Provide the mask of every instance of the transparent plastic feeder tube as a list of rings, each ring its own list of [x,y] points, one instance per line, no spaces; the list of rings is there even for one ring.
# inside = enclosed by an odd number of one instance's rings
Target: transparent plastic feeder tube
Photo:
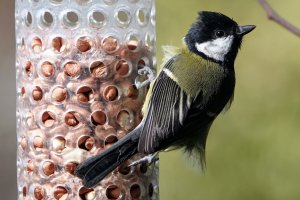
[[[97,199],[158,199],[158,168],[157,163],[148,167],[143,165],[128,168],[127,164],[143,155],[139,155],[124,163],[94,188],[84,188],[80,179],[74,176],[74,171],[79,163],[92,156],[108,148],[140,123],[142,117],[141,108],[149,86],[150,79],[154,77],[155,55],[155,0],[16,0],[16,42],[17,48],[16,59],[17,103],[17,133],[18,199],[57,200],[74,199],[90,200]]]

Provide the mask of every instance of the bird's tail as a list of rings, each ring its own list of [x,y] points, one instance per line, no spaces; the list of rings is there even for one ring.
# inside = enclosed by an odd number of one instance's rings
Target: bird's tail
[[[95,156],[88,159],[80,164],[77,168],[75,173],[79,178],[83,179],[83,185],[89,188],[95,186],[99,182],[117,167],[121,164],[126,160],[130,158],[137,153],[139,129],[135,129],[135,130],[120,140],[112,146],[106,150]]]

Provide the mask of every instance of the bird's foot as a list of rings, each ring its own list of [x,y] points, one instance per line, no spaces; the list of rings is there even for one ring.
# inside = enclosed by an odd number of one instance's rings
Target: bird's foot
[[[136,79],[135,80],[135,87],[136,85],[137,89],[139,89],[148,85],[152,83],[151,82],[155,79],[155,73],[150,67],[146,66],[144,66],[144,67],[138,70],[138,75]]]
[[[147,166],[148,166],[155,162],[159,160],[159,156],[158,158],[157,155],[159,153],[155,153],[153,154],[152,154],[145,156],[142,158],[131,163],[129,166],[135,166],[139,164],[147,164]]]

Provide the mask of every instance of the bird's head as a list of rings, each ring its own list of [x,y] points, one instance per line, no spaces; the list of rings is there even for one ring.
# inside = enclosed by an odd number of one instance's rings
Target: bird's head
[[[190,51],[199,55],[218,62],[233,63],[235,59],[239,49],[241,45],[243,36],[252,31],[255,27],[254,25],[250,25],[240,26],[233,20],[226,16],[220,13],[205,11],[199,12],[199,16],[197,20],[191,27],[185,37],[185,41]]]

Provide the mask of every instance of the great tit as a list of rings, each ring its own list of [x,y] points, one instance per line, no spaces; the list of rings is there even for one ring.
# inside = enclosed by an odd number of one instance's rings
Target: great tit
[[[132,131],[112,146],[99,154],[84,161],[77,167],[76,175],[83,179],[83,184],[87,187],[93,187],[112,171],[126,160],[138,153],[153,155],[170,147],[177,148],[183,148],[188,154],[192,154],[198,158],[200,164],[204,164],[206,139],[210,128],[213,122],[221,111],[226,107],[231,104],[234,94],[235,82],[235,76],[234,63],[244,35],[252,31],[256,27],[253,25],[240,26],[234,21],[221,13],[204,11],[199,13],[197,20],[193,24],[184,38],[185,45],[181,48],[174,49],[168,48],[167,58],[161,71],[150,87],[144,106],[144,117],[141,123]]]

